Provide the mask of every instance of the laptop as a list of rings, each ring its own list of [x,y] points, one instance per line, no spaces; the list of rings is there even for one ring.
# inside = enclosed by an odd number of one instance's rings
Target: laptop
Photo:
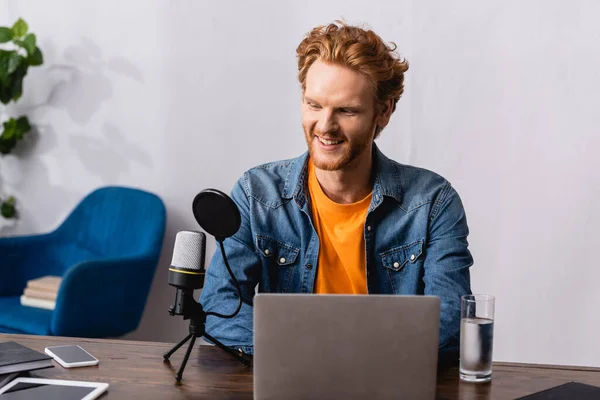
[[[279,294],[260,294],[254,297],[254,398],[258,400],[279,399],[435,399],[436,387],[440,310],[440,299],[431,296]]]

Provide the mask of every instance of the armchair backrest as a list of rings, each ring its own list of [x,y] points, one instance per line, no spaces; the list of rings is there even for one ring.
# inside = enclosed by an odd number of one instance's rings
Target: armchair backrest
[[[75,242],[77,246],[97,256],[110,257],[137,256],[145,254],[155,256],[160,252],[165,228],[166,212],[164,204],[160,198],[154,194],[138,189],[114,186],[110,186],[97,189],[84,198],[55,232],[61,241]]]

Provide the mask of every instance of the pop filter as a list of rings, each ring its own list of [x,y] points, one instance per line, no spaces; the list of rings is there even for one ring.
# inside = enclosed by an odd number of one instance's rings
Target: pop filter
[[[239,229],[241,224],[241,218],[239,210],[234,201],[227,194],[215,189],[205,189],[196,195],[193,201],[192,208],[193,214],[198,223],[206,232],[215,237],[216,240],[220,242],[229,237],[234,235]]]
[[[192,203],[192,211],[198,223],[206,232],[215,237],[219,245],[225,266],[231,278],[236,289],[239,300],[237,309],[232,314],[226,315],[212,311],[206,312],[206,315],[212,315],[221,318],[234,318],[239,312],[242,305],[242,295],[241,288],[228,262],[223,242],[227,238],[233,236],[239,229],[241,225],[241,217],[240,212],[235,202],[226,194],[216,189],[205,189],[196,195]]]

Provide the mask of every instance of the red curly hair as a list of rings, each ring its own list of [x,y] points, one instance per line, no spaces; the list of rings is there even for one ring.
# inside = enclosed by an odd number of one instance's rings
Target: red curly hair
[[[373,88],[376,102],[380,105],[391,99],[393,100],[392,113],[404,90],[404,74],[408,69],[408,62],[395,52],[397,46],[393,43],[389,46],[376,34],[371,30],[365,30],[359,27],[347,25],[339,20],[326,26],[319,26],[311,30],[298,46],[296,52],[298,60],[299,80],[304,91],[305,87],[307,72],[314,62],[318,59],[348,67],[364,75],[370,81]]]

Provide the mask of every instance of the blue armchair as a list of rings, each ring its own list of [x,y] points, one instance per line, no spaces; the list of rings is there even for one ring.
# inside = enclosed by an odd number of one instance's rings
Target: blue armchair
[[[64,336],[95,337],[116,337],[136,329],[141,318],[159,258],[165,229],[166,215],[165,207],[161,199],[155,195],[141,190],[122,187],[106,187],[95,190],[85,197],[59,227],[52,232],[40,235],[0,238],[0,332]],[[62,276],[54,311],[21,306],[20,299],[28,280],[48,275]]]

